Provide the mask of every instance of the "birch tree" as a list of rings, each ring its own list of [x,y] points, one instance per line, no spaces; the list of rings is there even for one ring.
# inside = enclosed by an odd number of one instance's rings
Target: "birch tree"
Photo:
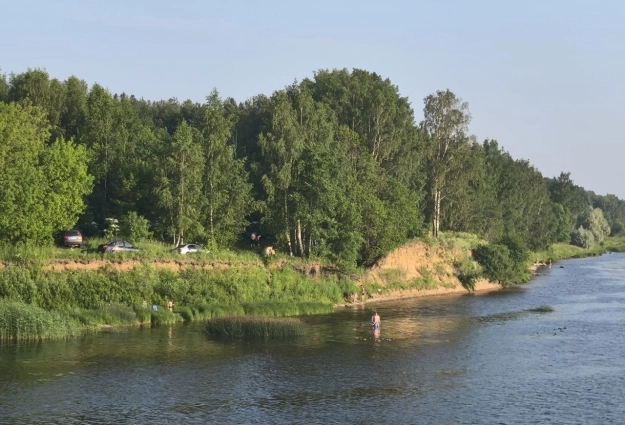
[[[203,217],[207,235],[208,245],[214,247],[231,244],[235,242],[239,234],[243,232],[248,222],[245,218],[252,210],[253,200],[251,192],[252,187],[248,180],[248,174],[245,168],[245,160],[236,160],[234,147],[230,142],[235,122],[227,112],[217,90],[213,90],[206,100],[203,130],[203,152],[204,166],[202,182],[202,199],[204,207]]]
[[[288,97],[285,92],[277,92],[272,99],[273,105],[273,112],[269,128],[259,136],[259,144],[262,150],[263,158],[267,165],[266,173],[262,176],[262,183],[267,196],[266,218],[272,221],[275,228],[282,234],[286,241],[290,255],[293,255],[293,239],[291,235],[292,226],[289,202],[293,180],[294,167],[302,152],[304,144],[298,126],[298,117]]]
[[[193,139],[193,129],[184,121],[175,131],[171,145],[166,144],[161,157],[160,181],[156,191],[160,206],[165,212],[165,219],[168,226],[168,232],[172,239],[173,244],[177,246],[184,243],[185,236],[194,236],[201,233],[203,229],[199,223],[201,186],[202,160],[201,147]]]
[[[448,89],[428,96],[424,99],[424,119],[421,124],[426,137],[427,170],[429,181],[432,226],[433,236],[438,237],[440,228],[441,214],[441,203],[446,196],[449,188],[454,182],[454,175],[461,163],[462,157],[469,151],[468,125],[471,119],[468,109],[468,103],[464,102]]]

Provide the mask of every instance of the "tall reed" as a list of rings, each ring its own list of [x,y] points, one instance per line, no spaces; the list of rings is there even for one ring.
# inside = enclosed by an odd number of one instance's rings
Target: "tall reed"
[[[209,335],[231,338],[256,339],[276,339],[303,336],[307,333],[305,325],[301,321],[291,318],[281,318],[258,316],[229,316],[227,317],[216,318],[207,322],[206,330]]]
[[[54,311],[47,311],[41,308],[35,306],[17,302],[9,302],[0,300],[0,341],[21,341],[55,339],[62,339],[80,335],[84,330],[79,321],[66,314],[62,314]]]

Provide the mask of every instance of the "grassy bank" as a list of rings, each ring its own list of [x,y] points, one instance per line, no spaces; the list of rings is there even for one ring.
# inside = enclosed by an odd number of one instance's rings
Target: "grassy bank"
[[[6,261],[0,266],[0,340],[18,340],[63,338],[99,329],[106,325],[114,327],[205,320],[228,316],[246,316],[285,317],[332,312],[334,305],[346,303],[352,293],[360,294],[360,283],[364,284],[367,296],[379,296],[405,290],[427,290],[457,286],[459,280],[469,291],[476,280],[490,273],[495,277],[500,262],[478,264],[470,252],[486,243],[473,235],[446,232],[437,240],[414,241],[390,254],[386,265],[382,263],[371,279],[363,279],[367,271],[361,269],[358,276],[338,273],[319,273],[319,264],[312,265],[305,260],[280,256],[262,260],[255,252],[234,252],[208,253],[197,256],[180,257],[164,246],[157,244],[139,253],[104,256],[95,252],[54,248],[44,248],[21,252],[24,247],[3,248],[0,257]],[[570,245],[558,244],[543,252],[530,254],[530,262],[536,260],[575,258],[601,254],[607,251],[625,251],[625,238],[609,238],[589,251]],[[49,261],[58,260],[60,255],[70,257],[75,255],[88,265],[91,260],[105,257],[115,260],[100,268],[87,267],[61,270],[48,267]],[[156,259],[175,259],[175,269],[157,267]],[[117,267],[129,258],[135,260],[133,267],[126,269]],[[168,300],[175,302],[173,312],[167,311]],[[90,241],[95,246],[101,241]]]
[[[287,265],[281,268],[268,268],[263,265],[246,267],[210,268],[185,267],[177,271],[156,268],[147,263],[129,270],[121,271],[108,267],[91,270],[69,270],[61,271],[47,270],[40,266],[6,265],[0,269],[0,299],[6,311],[5,320],[0,323],[0,339],[39,339],[65,337],[76,334],[74,327],[70,333],[35,332],[31,328],[38,322],[34,313],[48,312],[62,324],[67,320],[77,324],[81,332],[98,329],[104,325],[125,326],[152,323],[170,323],[181,321],[203,320],[229,315],[259,315],[279,317],[332,312],[334,304],[341,302],[355,287],[355,283],[342,276],[309,277]],[[34,322],[27,332],[16,331],[15,323]],[[167,311],[168,300],[175,302],[173,312]]]
[[[128,260],[128,259],[156,261],[161,260],[202,261],[247,262],[260,260],[260,250],[244,247],[206,252],[182,256],[175,251],[173,245],[162,242],[148,240],[132,242],[141,251],[110,253],[105,254],[97,252],[97,246],[117,238],[106,239],[102,238],[90,238],[85,240],[84,245],[79,248],[67,248],[55,246],[9,245],[0,245],[0,262],[27,265],[45,264],[57,260],[71,260],[85,262],[103,259],[103,258]]]
[[[591,249],[586,249],[573,245],[560,243],[552,245],[549,249],[535,253],[532,260],[538,259],[542,262],[545,262],[549,259],[555,261],[567,259],[580,258],[601,255],[610,252],[625,252],[625,237],[610,237],[605,239],[602,243],[594,245]]]

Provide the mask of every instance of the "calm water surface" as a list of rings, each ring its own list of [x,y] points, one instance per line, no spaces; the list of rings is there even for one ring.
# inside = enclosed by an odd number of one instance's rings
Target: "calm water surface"
[[[371,311],[349,309],[329,315],[304,318],[311,332],[304,340],[275,343],[228,342],[207,338],[200,323],[96,335],[64,342],[0,347],[0,424],[295,424],[365,424],[620,424],[625,422],[625,334],[625,254],[612,254],[594,258],[560,262],[527,285],[484,295],[466,295],[376,303],[383,322],[379,336],[373,335],[368,325]],[[554,307],[550,313],[530,311],[543,306]]]

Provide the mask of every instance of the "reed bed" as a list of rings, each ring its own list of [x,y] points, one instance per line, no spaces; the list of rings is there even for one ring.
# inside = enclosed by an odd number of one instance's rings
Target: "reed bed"
[[[209,335],[237,339],[279,339],[305,336],[307,332],[305,325],[300,320],[292,318],[281,318],[261,316],[228,316],[213,319],[208,321],[206,326],[206,330]]]
[[[9,302],[0,300],[0,341],[33,341],[42,340],[63,339],[80,335],[84,332],[84,328],[78,320],[68,315],[53,311],[47,311],[38,307],[18,302]]]

